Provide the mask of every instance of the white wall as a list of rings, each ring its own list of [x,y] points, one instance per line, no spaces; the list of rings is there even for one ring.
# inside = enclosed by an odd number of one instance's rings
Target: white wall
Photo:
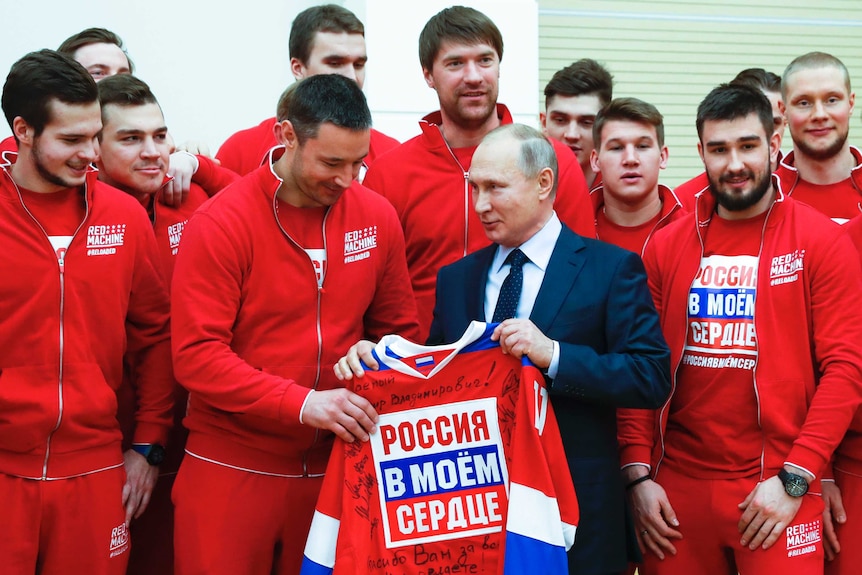
[[[3,2],[3,30],[0,42],[0,75],[4,81],[11,65],[25,53],[43,48],[56,48],[66,37],[92,25],[107,28],[121,35],[135,64],[136,74],[149,83],[162,105],[170,129],[176,141],[197,140],[208,143],[213,152],[232,133],[273,115],[279,94],[293,79],[290,73],[287,44],[290,22],[299,11],[318,2],[303,0],[244,0],[228,3],[193,0],[148,0],[140,3],[117,0],[43,0],[31,2]],[[417,119],[438,107],[434,92],[425,85],[418,60],[418,33],[429,17],[453,2],[389,0],[349,0],[337,2],[354,11],[365,24],[369,59],[365,89],[375,120],[375,127],[403,141],[418,132]],[[518,121],[536,125],[538,112],[536,98],[538,78],[538,8],[536,0],[504,0],[496,1],[460,1],[486,13],[501,28],[506,48],[501,68],[500,101],[506,103]],[[0,127],[0,138],[11,134],[5,120]]]

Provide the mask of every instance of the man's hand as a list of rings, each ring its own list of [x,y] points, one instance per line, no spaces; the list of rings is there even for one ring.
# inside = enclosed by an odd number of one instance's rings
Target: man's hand
[[[787,494],[781,481],[776,475],[757,484],[742,503],[738,506],[743,512],[737,528],[742,535],[740,543],[752,550],[756,550],[760,545],[765,550],[772,546],[794,518],[802,503],[802,497],[792,497]]]
[[[664,489],[657,483],[650,479],[631,488],[629,494],[634,515],[638,541],[643,554],[648,547],[661,561],[665,558],[666,554],[675,555],[676,551],[671,539],[683,539],[682,533],[678,530],[679,522]]]
[[[169,206],[176,207],[182,204],[188,196],[193,177],[199,166],[199,162],[194,155],[184,151],[178,151],[170,155],[168,174],[172,179],[166,184],[162,197],[162,203]]]
[[[494,341],[499,341],[502,352],[519,357],[526,355],[539,369],[548,369],[553,357],[554,345],[552,340],[548,338],[528,319],[508,319],[499,324],[490,337]]]
[[[302,412],[302,422],[313,427],[330,430],[346,442],[352,442],[358,439],[362,441],[368,441],[370,433],[375,432],[378,415],[373,406],[364,398],[346,389],[341,388],[325,391],[314,391],[308,397]]]
[[[334,371],[337,378],[342,381],[349,380],[355,375],[357,377],[364,377],[364,371],[360,362],[364,362],[367,367],[373,370],[377,370],[379,366],[372,353],[375,344],[367,340],[360,340],[349,349],[346,355],[339,360],[334,366]]]
[[[126,513],[125,521],[128,526],[132,518],[138,518],[146,509],[150,501],[152,492],[158,478],[159,467],[150,465],[144,456],[131,449],[124,452],[124,466],[126,473],[126,480],[122,492],[122,500]]]
[[[835,523],[842,524],[846,523],[846,513],[844,508],[840,490],[836,484],[832,481],[825,481],[821,480],[822,494],[822,499],[825,506],[823,514],[823,534],[824,532],[823,544],[825,555],[827,560],[832,561],[841,550],[835,526]]]
[[[208,157],[212,159],[212,155],[207,143],[202,141],[192,140],[188,140],[177,146],[177,151],[185,151],[194,155],[199,155]],[[217,163],[219,161],[214,159]]]

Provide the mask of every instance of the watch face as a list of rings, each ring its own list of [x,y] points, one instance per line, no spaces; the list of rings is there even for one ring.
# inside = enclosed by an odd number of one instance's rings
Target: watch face
[[[791,497],[800,497],[806,494],[808,490],[808,483],[802,476],[790,473],[783,470],[779,475],[779,476],[783,483],[786,491]]]
[[[165,457],[165,449],[161,445],[156,444],[152,445],[148,454],[147,459],[148,463],[155,466],[160,465],[163,461]]]

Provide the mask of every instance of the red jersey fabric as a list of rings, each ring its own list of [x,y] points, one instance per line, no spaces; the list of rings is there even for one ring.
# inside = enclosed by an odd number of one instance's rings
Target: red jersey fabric
[[[461,157],[449,147],[441,132],[442,117],[439,111],[428,115],[419,123],[422,133],[376,160],[369,170],[363,183],[388,199],[395,208],[404,231],[410,275],[419,316],[422,340],[428,335],[433,314],[436,276],[439,269],[489,244],[478,217],[474,211],[468,177],[473,150],[464,149]],[[559,166],[559,182],[554,207],[561,221],[578,234],[591,236],[595,231],[585,179],[575,156],[568,147],[555,140],[550,140],[556,152]],[[512,116],[504,105],[497,103],[497,114],[502,124],[512,124]]]
[[[420,346],[394,336],[384,337],[374,350],[381,369],[350,380],[357,391],[376,406],[381,419],[369,442],[336,443],[321,491],[306,548],[302,575],[373,573],[425,574],[430,572],[539,573],[566,573],[566,551],[574,541],[579,509],[559,431],[542,374],[528,361],[500,353],[499,344],[489,339],[495,325],[472,322],[459,342],[443,346]]]
[[[693,178],[685,182],[674,188],[675,194],[686,212],[692,212],[695,206],[696,200],[695,196],[701,192],[708,193],[709,182],[706,172],[702,172]]]
[[[754,375],[762,442],[760,477],[772,476],[786,461],[804,469],[819,478],[827,462],[851,422],[862,395],[862,309],[855,303],[862,288],[862,273],[855,250],[840,228],[810,207],[783,195],[778,178],[774,178],[778,197],[768,211],[761,235],[757,276],[757,315],[754,323],[758,352]],[[700,195],[694,213],[660,231],[648,245],[644,259],[650,285],[672,355],[673,387],[670,400],[660,411],[644,411],[620,429],[622,465],[637,463],[658,466],[664,454],[664,440],[671,404],[679,386],[699,383],[681,380],[679,371],[689,327],[689,295],[703,257],[702,243],[714,217],[715,203],[710,195]]]
[[[862,409],[856,411],[852,424],[845,437],[835,454],[835,467],[856,475],[862,477]],[[862,258],[862,218],[854,218],[843,227]]]
[[[590,193],[595,221],[595,238],[613,244],[638,254],[642,256],[648,242],[658,230],[684,216],[686,211],[681,205],[674,191],[666,186],[659,184],[658,192],[662,203],[661,209],[655,218],[639,226],[626,227],[617,225],[609,220],[604,213],[604,191],[602,186],[595,187]]]
[[[0,259],[3,281],[0,287],[0,317],[4,317],[0,334],[0,363],[3,381],[0,387],[0,473],[30,478],[51,479],[81,475],[123,464],[116,394],[123,377],[123,358],[126,353],[139,354],[135,443],[164,443],[171,423],[172,377],[170,366],[169,313],[167,294],[159,263],[157,248],[146,213],[134,198],[96,180],[96,171],[89,171],[83,190],[84,214],[67,249],[56,254],[40,224],[27,211],[7,165],[0,168],[0,231],[4,244]]]
[[[714,217],[705,237],[703,257],[689,294],[689,325],[682,361],[676,374],[680,381],[698,384],[678,386],[669,407],[670,412],[665,438],[665,464],[689,476],[706,479],[750,477],[759,471],[761,446],[761,431],[757,424],[757,405],[753,376],[758,351],[754,327],[760,235],[766,217],[765,213],[753,218],[737,221]]]
[[[221,163],[222,167],[227,168],[242,176],[258,168],[265,163],[269,151],[278,144],[273,131],[273,127],[278,120],[274,117],[265,120],[258,125],[235,133],[224,142],[217,152],[216,157]],[[368,155],[364,162],[368,167],[382,154],[398,146],[399,141],[372,128]]]
[[[784,183],[788,195],[813,207],[839,224],[843,224],[859,215],[862,210],[862,151],[851,145],[850,150],[857,163],[846,180],[827,185],[817,185],[803,179],[795,167],[795,152],[791,152],[782,159],[776,172]]]
[[[178,381],[190,391],[187,453],[220,464],[277,475],[300,476],[323,473],[331,446],[332,435],[299,423],[300,410],[311,389],[325,390],[341,386],[331,367],[358,339],[397,333],[413,338],[417,335],[415,309],[410,293],[401,228],[389,203],[356,182],[328,209],[323,225],[328,264],[322,286],[310,258],[277,219],[275,194],[281,183],[269,163],[223,190],[200,208],[189,221],[177,259],[172,296],[175,368]]]

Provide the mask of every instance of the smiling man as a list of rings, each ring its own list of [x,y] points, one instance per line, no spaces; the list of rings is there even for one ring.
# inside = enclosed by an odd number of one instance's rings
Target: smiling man
[[[794,573],[823,573],[820,480],[829,459],[847,429],[862,397],[862,311],[856,303],[862,286],[862,275],[855,250],[841,230],[816,210],[782,194],[780,183],[770,172],[780,148],[769,101],[759,90],[745,86],[721,85],[702,101],[697,112],[698,147],[709,181],[709,193],[698,195],[696,212],[662,229],[647,246],[644,258],[651,289],[671,352],[673,385],[670,400],[658,411],[642,411],[621,425],[622,457],[645,558],[644,571],[654,575]]]
[[[124,575],[129,555],[128,523],[146,509],[157,473],[145,457],[133,449],[122,451],[116,396],[123,377],[123,360],[130,353],[138,358],[135,368],[138,396],[133,443],[163,445],[169,431],[172,403],[168,302],[151,228],[138,202],[98,180],[90,165],[97,157],[97,135],[102,128],[97,85],[80,64],[58,52],[46,50],[29,54],[14,64],[3,87],[2,106],[20,151],[0,168],[0,225],[4,246],[0,259],[0,314],[4,318],[0,327],[0,493],[4,516],[0,524],[0,563],[10,575],[78,573]]]
[[[404,229],[408,262],[423,338],[427,335],[433,312],[435,278],[440,268],[486,245],[488,240],[472,207],[468,178],[473,154],[483,137],[498,126],[512,123],[512,117],[506,106],[497,102],[501,59],[503,55],[503,39],[499,29],[489,17],[473,8],[454,6],[440,11],[427,22],[419,36],[419,58],[426,84],[437,93],[440,109],[424,117],[420,124],[421,133],[375,162],[369,169],[364,184],[386,197],[395,207]],[[593,227],[586,183],[576,157],[564,144],[552,139],[559,167],[558,191],[553,205],[561,220],[577,233],[592,235]]]
[[[862,152],[850,144],[848,139],[850,123],[855,103],[855,93],[851,91],[849,74],[843,63],[832,55],[820,52],[812,52],[795,58],[785,69],[782,80],[783,108],[793,142],[793,151],[781,160],[778,171],[789,195],[814,207],[841,225],[859,215],[862,203]]]
[[[227,188],[197,211],[184,231],[183,244],[177,260],[172,293],[175,371],[179,382],[190,391],[187,450],[174,487],[177,574],[298,574],[307,534],[335,433],[348,442],[368,439],[378,417],[371,404],[341,386],[330,368],[351,344],[363,337],[379,338],[392,332],[415,340],[417,333],[415,306],[410,291],[401,229],[392,207],[384,199],[354,181],[368,151],[371,116],[358,84],[340,75],[326,74],[303,79],[279,101],[278,138],[282,145],[263,166]]]

